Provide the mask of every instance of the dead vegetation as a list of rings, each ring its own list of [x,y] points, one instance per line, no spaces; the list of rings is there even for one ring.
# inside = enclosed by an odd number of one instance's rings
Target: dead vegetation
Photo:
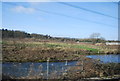
[[[2,50],[3,58],[3,62],[28,62],[26,61],[31,62],[31,61],[34,62],[39,62],[46,61],[48,57],[53,61],[61,60],[61,61],[66,59],[71,60],[77,60],[80,58],[77,56],[82,55],[99,54],[118,54],[118,47],[116,46],[99,46],[94,45],[85,43],[78,43],[80,44],[74,43],[68,43],[54,42],[46,41],[48,42],[40,41],[31,39],[27,40],[29,39],[19,39],[21,40],[16,39],[12,40],[14,39],[10,39],[6,40],[3,40],[2,43]]]

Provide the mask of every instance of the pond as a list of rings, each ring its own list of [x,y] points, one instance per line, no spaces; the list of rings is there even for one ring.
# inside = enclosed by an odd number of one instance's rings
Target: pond
[[[35,63],[37,62],[33,63],[32,62],[20,63],[14,63],[10,62],[12,63],[9,62],[3,63],[2,66],[3,69],[2,70],[4,74],[15,77],[24,77],[30,75],[34,75],[32,76],[39,75],[43,76],[46,80],[47,76],[46,78],[47,74],[47,71],[48,71],[48,74],[52,74],[53,72],[57,72],[56,76],[62,75],[61,74],[66,72],[68,68],[73,66],[76,65],[77,61],[73,61],[69,62],[65,61],[67,62],[49,62],[48,66],[47,66],[47,62]],[[49,69],[47,70],[47,68],[49,65]]]
[[[25,77],[31,75],[31,76],[35,76],[39,75],[43,77],[45,79],[49,77],[54,74],[54,76],[60,76],[65,73],[69,72],[69,70],[68,69],[72,67],[81,67],[76,65],[78,61],[73,61],[67,62],[67,61],[65,62],[50,62],[48,63],[50,64],[46,64],[49,62],[43,62],[37,63],[38,62],[31,63],[33,62],[20,63],[10,62],[6,62],[2,64],[2,70],[4,74],[15,77]],[[120,55],[88,55],[85,57],[96,59],[101,59],[99,60],[103,63],[120,63],[119,56],[120,58]]]
[[[95,59],[99,59],[102,63],[120,63],[120,59],[119,61],[120,57],[120,54],[116,55],[87,55],[86,57]]]

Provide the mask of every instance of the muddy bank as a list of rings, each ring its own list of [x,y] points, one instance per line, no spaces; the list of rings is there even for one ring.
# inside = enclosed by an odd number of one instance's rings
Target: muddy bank
[[[51,62],[54,61],[63,61],[68,60],[69,61],[78,60],[79,59],[78,54],[73,53],[69,52],[62,51],[58,49],[54,50],[55,49],[47,49],[43,50],[42,48],[39,48],[35,49],[27,49],[16,51],[4,51],[3,49],[3,62],[44,62],[48,60],[49,58]]]
[[[51,47],[52,48],[48,47],[42,47],[32,46],[34,47],[28,46],[23,46],[19,45],[21,46],[16,45],[18,46],[12,45],[3,45],[2,54],[3,58],[3,62],[44,62],[48,60],[46,59],[50,59],[50,61],[62,61],[69,60],[67,61],[79,60],[80,57],[78,56],[86,55],[83,53],[89,54],[87,53],[92,53],[92,50],[91,52],[84,50],[79,49],[67,48],[68,49],[64,48],[60,48],[56,47],[55,48]]]

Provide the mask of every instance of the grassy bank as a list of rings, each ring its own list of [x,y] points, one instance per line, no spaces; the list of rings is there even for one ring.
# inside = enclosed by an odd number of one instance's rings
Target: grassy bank
[[[71,68],[69,72],[65,77],[64,75],[64,78],[69,79],[74,79],[79,80],[81,77],[81,79],[86,78],[84,79],[88,78],[92,78],[93,76],[93,78],[98,77],[99,77],[99,80],[105,79],[109,78],[110,81],[115,78],[119,78],[120,76],[120,72],[119,67],[120,69],[120,65],[118,62],[117,64],[115,63],[101,64],[94,64],[94,61],[93,63],[90,59],[89,62],[84,62],[84,66],[82,71],[78,71],[82,68],[78,67],[80,68],[77,67]],[[72,72],[74,69],[79,70],[76,72]],[[80,65],[80,62],[77,64]]]

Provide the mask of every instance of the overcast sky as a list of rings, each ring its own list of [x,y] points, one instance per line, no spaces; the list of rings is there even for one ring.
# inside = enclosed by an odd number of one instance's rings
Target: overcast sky
[[[57,37],[62,37],[81,38],[87,38],[93,33],[100,33],[102,37],[103,37],[106,39],[113,40],[117,40],[118,38],[118,7],[117,3],[111,2],[67,2],[63,3],[53,2],[36,2],[38,3],[30,2],[7,2],[8,3],[3,2],[1,8],[2,6],[2,28],[6,28],[12,30],[18,30],[25,31],[31,33],[35,33],[42,34],[46,35],[46,34]]]

